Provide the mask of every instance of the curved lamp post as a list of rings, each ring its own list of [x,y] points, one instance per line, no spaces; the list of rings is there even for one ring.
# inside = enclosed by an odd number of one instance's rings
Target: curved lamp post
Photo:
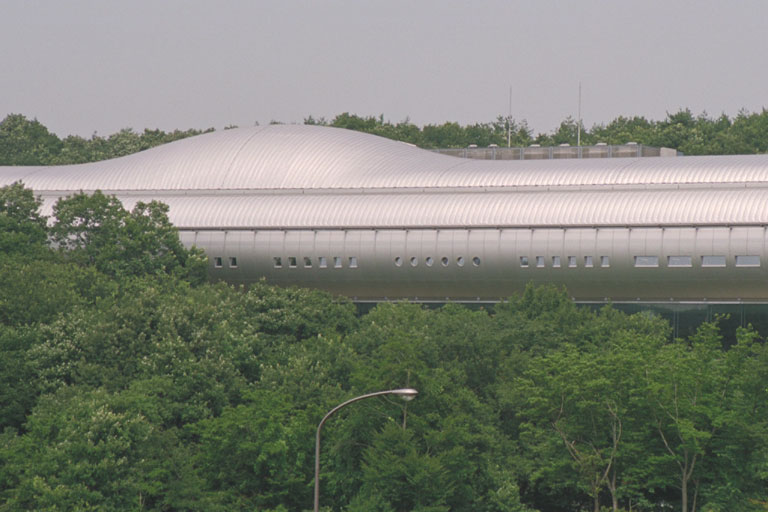
[[[397,395],[407,401],[409,401],[416,397],[418,391],[411,388],[405,388],[403,389],[396,389],[376,392],[359,396],[346,401],[330,410],[322,419],[317,427],[315,453],[315,470],[314,493],[314,512],[319,512],[319,483],[320,461],[320,446],[321,430],[325,422],[338,410],[350,404],[361,400],[378,396],[389,395]]]

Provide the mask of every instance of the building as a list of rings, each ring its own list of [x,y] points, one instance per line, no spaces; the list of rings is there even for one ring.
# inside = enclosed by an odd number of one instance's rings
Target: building
[[[159,200],[169,204],[171,221],[180,229],[182,240],[208,252],[212,278],[245,284],[263,278],[278,284],[321,288],[363,302],[405,298],[422,301],[493,302],[521,291],[528,282],[563,284],[578,302],[666,305],[667,310],[713,304],[738,307],[743,319],[746,305],[768,303],[768,155],[694,157],[519,160],[459,159],[368,134],[319,126],[277,125],[208,133],[114,160],[80,165],[49,167],[0,167],[0,185],[20,180],[43,197],[48,213],[57,198],[83,190],[116,194],[128,208],[138,201]]]

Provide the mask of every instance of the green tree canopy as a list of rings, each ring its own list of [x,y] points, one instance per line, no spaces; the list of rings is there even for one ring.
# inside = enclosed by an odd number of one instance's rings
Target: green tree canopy
[[[139,202],[130,213],[115,196],[107,196],[97,191],[90,195],[81,193],[59,200],[53,208],[55,221],[51,230],[53,239],[58,245],[66,258],[78,263],[92,265],[100,271],[113,276],[131,276],[157,273],[176,274],[200,283],[204,279],[206,260],[201,250],[184,248],[179,239],[178,230],[168,221],[166,205],[155,201],[148,203]]]

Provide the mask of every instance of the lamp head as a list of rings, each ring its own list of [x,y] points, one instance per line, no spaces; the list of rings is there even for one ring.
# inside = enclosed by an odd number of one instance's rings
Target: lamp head
[[[414,389],[410,388],[400,389],[394,390],[390,393],[400,396],[403,400],[408,401],[412,400],[418,395],[418,391]]]

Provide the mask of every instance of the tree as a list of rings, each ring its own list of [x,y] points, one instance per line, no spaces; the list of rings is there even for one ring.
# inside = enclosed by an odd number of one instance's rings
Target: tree
[[[61,149],[61,142],[57,136],[49,132],[47,128],[35,119],[31,121],[21,114],[9,114],[0,124],[0,165],[49,165]]]
[[[4,501],[8,508],[14,510],[124,510],[130,508],[142,508],[141,490],[143,446],[153,434],[153,427],[138,414],[116,408],[111,402],[111,396],[100,390],[82,392],[75,388],[64,388],[54,395],[43,397],[35,408],[26,425],[27,432],[23,437],[12,440],[6,437],[6,444],[1,449],[0,458],[5,460],[5,476],[11,479],[2,484]]]
[[[199,284],[205,277],[206,260],[201,250],[187,249],[179,241],[178,230],[168,221],[166,205],[155,201],[148,203],[139,202],[129,214],[115,196],[107,196],[97,191],[91,195],[81,193],[59,200],[54,207],[55,222],[51,230],[54,240],[67,258],[78,263],[94,265],[97,269],[112,276],[121,277],[163,273],[178,275]]]
[[[26,188],[22,183],[19,182],[0,188],[0,255],[4,256],[13,255],[23,255],[28,258],[41,256],[43,252],[47,252],[47,231],[46,218],[40,214],[41,199],[34,196],[33,190]]]
[[[521,436],[539,458],[534,473],[544,481],[567,478],[565,455],[575,471],[577,485],[583,488],[592,501],[592,510],[601,511],[600,501],[603,489],[607,489],[611,499],[611,509],[618,512],[621,500],[630,500],[642,495],[642,488],[637,476],[646,480],[650,475],[642,467],[648,443],[647,424],[644,413],[636,398],[644,393],[644,362],[664,341],[656,322],[648,322],[641,314],[631,318],[607,308],[592,319],[597,334],[589,341],[578,344],[566,342],[554,349],[532,359],[529,368],[508,393],[519,409],[523,420]]]
[[[702,476],[702,459],[711,455],[713,437],[728,423],[728,410],[732,396],[731,383],[732,377],[727,373],[721,338],[715,324],[705,322],[690,340],[676,340],[659,350],[646,370],[649,411],[666,455],[659,460],[660,465],[667,462],[677,469],[681,511],[696,511]]]
[[[517,489],[514,468],[511,462],[512,444],[500,433],[491,400],[479,397],[468,384],[475,388],[486,387],[489,376],[476,374],[485,360],[486,350],[471,344],[487,341],[483,335],[490,322],[487,312],[458,311],[454,308],[432,311],[410,304],[380,304],[362,320],[361,327],[348,341],[361,358],[351,380],[355,393],[398,387],[413,387],[419,390],[419,399],[407,404],[395,399],[378,403],[362,403],[355,410],[347,412],[345,421],[327,433],[327,445],[339,445],[327,455],[336,471],[329,479],[326,489],[341,503],[344,496],[360,496],[356,506],[376,506],[383,510],[429,509],[427,503],[415,499],[403,502],[414,490],[405,486],[401,499],[394,497],[405,476],[432,475],[424,480],[423,495],[433,497],[433,505],[454,510],[474,509],[479,511],[522,510]],[[378,460],[391,460],[394,452],[408,458],[399,468],[373,463]],[[398,446],[387,449],[388,442],[376,443],[379,438],[399,437]],[[405,434],[396,432],[389,425],[408,430]],[[367,445],[349,440],[374,440]],[[364,477],[361,482],[357,476],[362,468]],[[477,350],[478,358],[471,356]]]
[[[198,465],[209,489],[216,495],[216,499],[228,509],[273,510],[283,507],[292,510],[308,509],[312,500],[307,482],[312,480],[310,476],[313,430],[293,398],[280,392],[256,391],[249,394],[246,403],[226,408],[220,416],[200,422],[195,429],[200,438]]]

